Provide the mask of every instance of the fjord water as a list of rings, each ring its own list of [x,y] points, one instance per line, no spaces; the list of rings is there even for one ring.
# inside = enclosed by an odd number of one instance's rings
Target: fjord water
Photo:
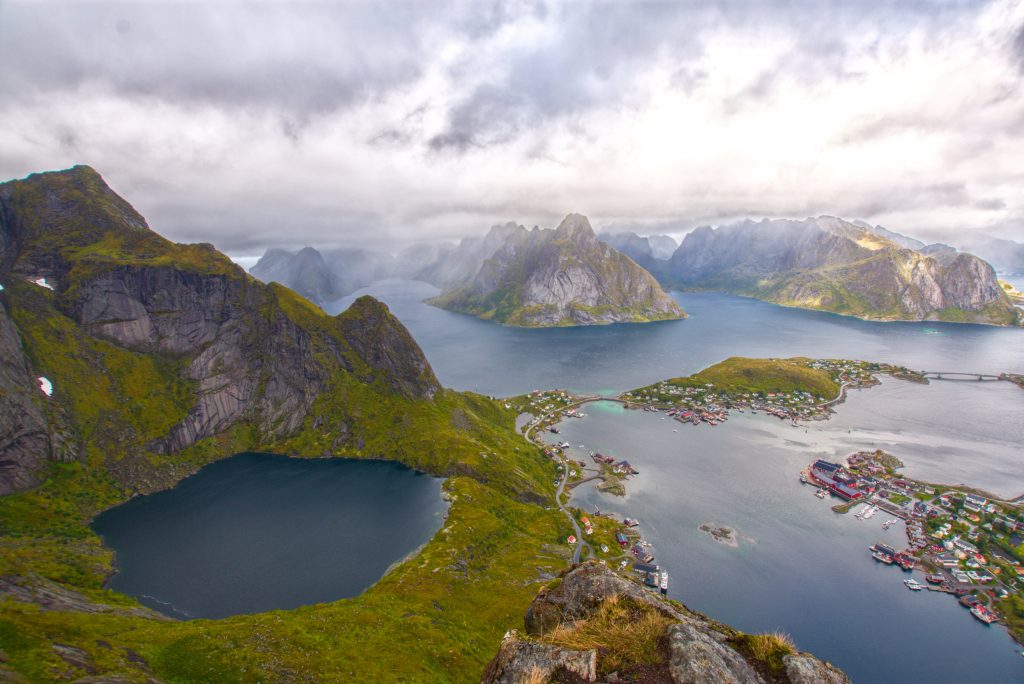
[[[881,513],[868,522],[837,514],[798,482],[798,471],[816,456],[842,458],[862,448],[884,448],[905,460],[907,475],[940,482],[969,483],[1008,497],[1024,493],[1024,392],[1007,382],[935,382],[926,386],[886,379],[881,387],[855,392],[830,421],[797,428],[765,416],[739,415],[720,427],[688,428],[654,413],[624,412],[615,404],[587,404],[588,419],[563,421],[561,439],[627,458],[641,470],[624,500],[603,496],[587,484],[575,494],[575,503],[641,518],[645,537],[654,543],[659,562],[673,574],[671,595],[715,618],[748,631],[780,629],[791,634],[799,647],[842,666],[856,682],[1024,682],[1024,659],[1002,627],[984,627],[948,596],[905,590],[902,571],[875,563],[865,549],[879,540],[903,541],[902,523],[883,533]],[[439,290],[419,282],[385,280],[326,307],[331,314],[342,311],[355,297],[369,293],[385,302],[415,336],[444,385],[503,397],[541,388],[559,388],[588,393],[612,393],[699,370],[728,356],[852,358],[895,363],[919,370],[1024,373],[1024,330],[944,323],[873,322],[821,312],[793,309],[719,293],[672,293],[691,318],[655,324],[533,330],[504,327],[421,303]],[[736,549],[721,545],[697,529],[703,521],[735,526],[745,538]]]
[[[640,530],[653,547],[657,562],[671,574],[670,596],[741,630],[756,632],[779,629],[791,635],[798,647],[841,666],[856,683],[921,682],[1024,682],[1024,658],[1003,627],[982,625],[950,595],[908,591],[901,581],[910,575],[872,560],[866,547],[880,540],[901,548],[906,540],[903,523],[883,532],[884,511],[867,521],[830,511],[835,498],[817,499],[813,488],[799,483],[799,470],[822,454],[848,455],[856,441],[873,436],[849,427],[841,406],[835,424],[816,423],[798,429],[767,415],[738,414],[717,427],[684,425],[659,414],[624,410],[621,405],[603,402],[586,405],[587,418],[562,421],[558,438],[572,443],[574,455],[586,461],[590,449],[628,459],[641,473],[628,483],[625,498],[598,493],[591,483],[582,485],[574,494],[574,505],[640,519]],[[883,419],[878,427],[909,445],[915,440],[918,423],[902,421],[899,407],[909,386],[920,400],[936,389],[943,393],[952,384],[923,386],[891,380],[881,387],[853,394],[848,403],[851,415],[873,404],[890,409],[871,416]],[[737,529],[741,541],[736,549],[717,542],[697,528],[705,521]],[[1015,454],[1008,450],[978,460],[978,470],[1009,457],[1017,464],[1016,493],[1023,489],[1019,442]],[[895,451],[917,468],[929,458],[926,449],[914,454]],[[985,456],[986,446],[983,442],[969,457]],[[961,424],[967,435],[984,429]],[[981,392],[994,390],[996,382],[984,388],[971,386]],[[959,419],[947,415],[953,432]]]
[[[177,618],[212,618],[277,609],[286,609],[358,595],[382,576],[389,567],[428,541],[441,526],[447,506],[441,497],[441,479],[428,476],[395,463],[344,459],[303,459],[248,453],[213,463],[169,490],[137,498],[97,516],[92,526],[116,554],[117,573],[106,586],[137,597],[143,604]]]
[[[327,306],[328,313],[340,313],[357,297],[367,293],[385,302],[418,341],[443,385],[456,389],[470,390],[494,396],[508,396],[538,389],[560,388],[581,392],[617,392],[693,372],[730,356],[848,358],[895,363],[922,370],[987,372],[1024,371],[1024,330],[946,323],[874,322],[822,312],[787,308],[751,299],[716,293],[672,293],[691,316],[684,320],[653,323],[546,329],[511,328],[423,304],[422,300],[439,292],[434,286],[414,281],[382,281]]]

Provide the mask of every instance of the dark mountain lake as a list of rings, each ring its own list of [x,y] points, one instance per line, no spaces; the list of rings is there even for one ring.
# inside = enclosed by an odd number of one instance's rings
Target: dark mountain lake
[[[290,608],[355,596],[378,580],[389,568],[428,541],[442,524],[447,508],[441,493],[442,480],[390,462],[331,459],[306,460],[248,452],[211,464],[169,490],[133,499],[98,516],[92,526],[115,552],[118,572],[106,586],[138,598],[145,605],[177,618],[218,618],[238,614]]]

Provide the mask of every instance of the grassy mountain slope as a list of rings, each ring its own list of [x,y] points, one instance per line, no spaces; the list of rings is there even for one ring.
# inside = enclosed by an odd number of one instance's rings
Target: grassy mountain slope
[[[176,245],[160,237],[90,169],[80,168],[1,185],[0,319],[15,328],[29,374],[53,381],[52,398],[31,387],[0,386],[0,393],[31,390],[50,449],[34,485],[0,498],[0,678],[59,681],[114,672],[136,681],[442,680],[475,681],[510,621],[517,620],[541,583],[564,565],[568,521],[537,503],[547,501],[554,467],[514,432],[514,414],[488,398],[441,389],[411,337],[380,303],[365,297],[340,316],[330,317],[283,286],[258,284],[210,247]],[[316,458],[323,455],[396,460],[449,479],[444,487],[453,501],[445,526],[426,547],[358,598],[294,610],[208,621],[176,622],[150,614],[128,597],[101,588],[114,560],[87,524],[98,512],[138,494],[166,488],[205,464],[248,449]],[[11,463],[19,457],[17,435],[0,440]],[[54,292],[30,282],[39,276],[55,284]]]

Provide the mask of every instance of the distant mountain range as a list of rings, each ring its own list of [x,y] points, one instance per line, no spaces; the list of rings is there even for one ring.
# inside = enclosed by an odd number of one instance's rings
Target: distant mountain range
[[[398,278],[424,281],[441,288],[447,288],[467,281],[476,275],[485,260],[494,254],[504,243],[508,235],[520,227],[513,223],[493,227],[485,236],[466,238],[456,245],[422,244],[412,245],[395,255],[373,250],[338,248],[320,251],[310,246],[294,252],[270,248],[250,270],[251,274],[263,281],[283,284],[320,305],[333,301],[381,279]]]
[[[624,254],[598,240],[587,218],[578,214],[569,214],[554,231],[504,226],[502,246],[488,258],[468,283],[450,289],[427,303],[511,325],[537,327],[598,324],[618,322],[643,322],[680,318],[685,315],[652,275]]]
[[[1010,325],[1019,322],[1019,314],[999,285],[993,268],[982,259],[944,245],[929,246],[889,231],[828,216],[795,221],[781,220],[747,221],[717,228],[702,227],[688,234],[668,263],[662,279],[674,286],[693,289],[713,289],[751,296],[785,305],[824,310],[867,318],[891,320],[942,320]]]
[[[633,259],[636,263],[653,272],[658,269],[659,265],[669,259],[679,246],[676,240],[669,236],[659,235],[643,237],[634,232],[624,232],[610,233],[605,232],[597,234],[598,239]]]
[[[609,255],[622,255],[658,280],[662,287],[721,290],[782,304],[884,320],[942,320],[1012,325],[1019,321],[1019,313],[999,287],[991,263],[1001,272],[1024,273],[1024,244],[982,236],[960,246],[980,253],[986,260],[941,243],[930,244],[868,223],[825,216],[798,221],[780,220],[746,221],[716,228],[704,227],[689,233],[679,246],[670,236],[641,236],[632,232],[600,233],[595,239],[611,248]],[[547,300],[506,298],[512,288],[518,293],[534,273],[531,267],[514,274],[511,264],[522,249],[536,246],[523,236],[532,232],[512,222],[494,227],[484,236],[465,239],[456,246],[417,245],[395,255],[357,250],[331,250],[320,254],[308,247],[295,253],[269,250],[251,272],[260,279],[281,282],[321,305],[382,278],[408,278],[426,281],[447,291],[433,303],[518,325],[526,308]],[[596,273],[628,267],[597,264],[591,239],[564,244],[560,258],[587,255]],[[645,313],[619,313],[593,320],[645,320]],[[484,264],[506,249],[498,272]],[[560,322],[587,320],[579,307],[575,315]],[[547,253],[539,249],[529,259],[543,259]],[[626,300],[614,294],[601,300],[607,302]],[[578,302],[599,300],[590,293]],[[551,313],[536,317],[538,321],[552,319]],[[563,294],[577,296],[569,287]],[[653,299],[646,304],[659,308]]]
[[[961,250],[974,254],[988,261],[999,273],[1019,276],[1024,275],[1024,243],[1017,242],[986,235],[977,235],[961,239],[958,244]]]

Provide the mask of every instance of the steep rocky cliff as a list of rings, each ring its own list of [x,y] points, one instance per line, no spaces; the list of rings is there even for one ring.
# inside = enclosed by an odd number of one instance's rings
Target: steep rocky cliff
[[[620,576],[594,560],[569,571],[537,596],[525,615],[525,636],[510,630],[482,677],[483,684],[524,684],[528,682],[661,682],[681,684],[849,684],[849,679],[840,670],[806,653],[800,653],[780,635],[747,635],[690,611],[680,604],[662,599],[633,581]]]
[[[376,385],[410,399],[430,399],[441,389],[420,349],[384,305],[368,297],[335,319],[319,318],[310,305],[283,288],[259,284],[208,245],[177,245],[162,238],[88,166],[38,175],[0,185],[4,265],[0,280],[7,283],[0,307],[0,399],[12,419],[0,423],[0,493],[35,485],[46,461],[74,459],[74,429],[69,431],[67,413],[74,410],[60,381],[57,354],[45,354],[46,338],[26,346],[29,330],[18,331],[18,318],[27,326],[82,338],[79,357],[94,348],[96,363],[111,355],[94,344],[105,341],[120,349],[158,359],[164,374],[181,384],[183,414],[166,431],[147,442],[153,453],[175,453],[243,423],[252,427],[261,442],[273,443],[297,432],[311,414],[315,402],[342,374],[354,381]],[[56,377],[53,398],[42,395],[35,380],[50,369]],[[8,303],[15,305],[15,321],[7,314]],[[34,282],[43,277],[53,291]],[[62,354],[72,341],[65,336]]]
[[[901,246],[880,232],[830,216],[801,221],[767,220],[759,222],[748,221],[718,228],[702,227],[688,234],[669,262],[664,277],[673,285],[690,288],[717,289],[747,295],[786,305],[820,309],[868,318],[914,320],[943,320],[1010,325],[1018,323],[1019,315],[1000,289],[991,266],[977,257],[944,249],[932,249],[927,253]]]
[[[626,256],[598,240],[585,216],[570,213],[555,230],[526,229],[521,226],[509,231],[503,245],[485,261],[472,281],[427,301],[435,305],[511,325],[528,326],[591,325],[618,322],[641,322],[679,318],[685,315],[651,275]]]

